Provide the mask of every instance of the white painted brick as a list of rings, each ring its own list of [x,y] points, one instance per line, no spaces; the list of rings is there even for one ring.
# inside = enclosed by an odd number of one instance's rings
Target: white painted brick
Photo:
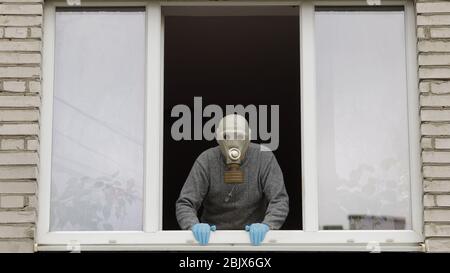
[[[430,82],[422,81],[419,84],[419,90],[421,93],[425,93],[430,92]]]
[[[24,206],[24,196],[13,196],[4,195],[0,196],[0,207],[3,208],[23,208]],[[0,232],[0,236],[2,236],[1,234]]]
[[[32,239],[17,239],[15,240],[7,239],[5,240],[0,240],[0,253],[30,253],[34,252],[34,240]]]
[[[417,17],[417,25],[421,26],[424,25],[450,25],[450,15],[420,15],[418,16]]]
[[[0,223],[31,223],[35,221],[35,212],[33,211],[0,211]]]
[[[431,149],[433,148],[432,143],[432,138],[424,137],[421,140],[421,147],[424,149]]]
[[[450,93],[450,81],[434,81],[430,83],[430,88],[431,92],[437,94],[441,94]]]
[[[426,209],[424,212],[424,220],[427,222],[450,222],[450,210],[448,209]]]
[[[27,150],[31,150],[34,151],[38,150],[39,146],[39,141],[36,139],[30,139],[28,140],[27,141]]]
[[[39,96],[3,96],[1,97],[0,98],[0,107],[36,107],[40,106],[40,100]]]
[[[421,119],[424,121],[450,121],[450,110],[430,110],[426,109],[428,110],[421,110]]]
[[[450,195],[447,195],[443,194],[439,195],[425,194],[424,197],[423,202],[424,200],[424,206],[429,207],[449,207],[450,205]]]
[[[37,208],[38,203],[38,199],[37,199],[36,195],[32,195],[34,196],[28,196],[28,207],[33,208]]]
[[[3,89],[4,91],[15,92],[24,92],[25,90],[25,82],[21,81],[4,81],[3,84]]]
[[[426,31],[424,27],[418,27],[417,30],[417,37],[418,39],[422,39],[426,38]]]
[[[39,27],[33,27],[31,28],[30,29],[30,37],[33,38],[42,38],[42,29]]]
[[[446,180],[436,180],[432,181],[428,180],[425,180],[424,183],[424,190],[425,192],[434,193],[445,193],[450,192],[450,181]]]
[[[441,2],[421,3],[417,3],[416,6],[417,12],[420,13],[446,13],[446,12],[450,13],[450,2],[447,2],[443,1]]]
[[[41,58],[40,54],[32,53],[20,53],[4,52],[0,52],[0,63],[9,64],[38,64],[41,62]]]
[[[24,27],[6,27],[4,31],[4,37],[7,38],[26,38],[28,35],[28,28]]]
[[[24,140],[22,139],[2,139],[0,143],[0,146],[2,150],[23,150],[24,148]]]
[[[432,207],[436,206],[435,197],[435,195],[430,194],[426,194],[425,196],[424,194],[423,201],[423,205],[426,207]]]
[[[42,23],[42,16],[21,16],[7,15],[3,15],[1,16],[0,17],[0,25],[5,26],[40,26]]]
[[[33,152],[0,152],[0,165],[24,165],[37,164],[38,162],[38,158],[37,153]]]
[[[419,51],[424,52],[450,52],[450,41],[428,41],[424,40],[418,42],[418,47]]]
[[[37,109],[17,110],[1,110],[0,108],[0,121],[37,121],[39,118],[39,112]]]
[[[0,40],[0,51],[40,51],[41,49],[41,41],[28,40],[24,41],[6,41],[2,40],[1,42]]]
[[[450,106],[450,95],[441,95],[437,96],[433,95],[421,95],[420,98],[420,102],[421,106],[436,106],[440,107],[441,106]]]
[[[450,152],[446,152],[428,151],[423,151],[422,154],[423,162],[430,163],[450,163]],[[0,159],[1,157],[1,152],[0,154]],[[450,170],[450,165],[449,168]]]
[[[435,198],[436,205],[439,207],[449,207],[450,205],[450,195],[436,195]]]
[[[435,141],[435,145],[436,149],[450,149],[450,139],[446,138],[436,138]]]
[[[4,29],[2,28],[0,28],[0,38],[3,38],[4,34]]]
[[[426,123],[425,123],[421,125],[421,129],[422,135],[450,135],[450,124],[427,123]]]
[[[419,65],[450,65],[450,54],[435,54],[429,55],[431,54],[424,55],[426,54],[420,54],[419,57]]]
[[[0,135],[38,135],[39,131],[39,125],[35,123],[25,124],[11,124],[7,123],[9,124],[0,124]]]
[[[430,30],[430,34],[431,38],[450,38],[450,28],[431,28]]]
[[[438,67],[423,67],[419,68],[419,77],[423,79],[445,79],[450,78],[450,68]]]
[[[3,193],[15,193],[32,194],[36,193],[36,183],[34,182],[0,182],[0,192]]]
[[[35,179],[37,176],[37,168],[34,166],[0,166],[0,177],[3,179]]]
[[[446,236],[450,237],[450,225],[446,224],[440,224],[430,223],[425,225],[425,236],[429,237],[430,236]]]
[[[32,226],[14,225],[0,225],[0,232],[1,238],[33,238],[34,236],[34,229]]]
[[[41,89],[41,85],[40,82],[34,81],[30,81],[29,84],[29,92],[38,93],[39,93]]]
[[[38,14],[36,15],[42,14],[42,5],[39,4],[35,5],[26,5],[6,4],[0,4],[0,14],[10,14],[23,15]]]
[[[450,252],[450,239],[442,238],[431,238],[425,240],[426,250],[427,252],[434,253],[446,253]]]
[[[12,67],[0,67],[0,75],[3,77],[24,78],[31,77],[36,77],[40,75],[40,68],[38,67],[20,67],[14,66]]]
[[[423,169],[423,173],[425,178],[450,178],[450,166],[424,166]]]

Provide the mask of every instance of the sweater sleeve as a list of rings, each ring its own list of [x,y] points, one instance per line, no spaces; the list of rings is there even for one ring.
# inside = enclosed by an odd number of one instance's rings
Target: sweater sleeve
[[[262,184],[265,197],[268,202],[268,208],[267,206],[265,217],[262,223],[266,224],[272,229],[279,229],[283,224],[289,212],[289,198],[285,186],[282,172],[280,167],[274,155],[271,153],[270,159],[262,173]]]
[[[176,202],[176,215],[179,226],[184,230],[190,229],[193,225],[199,223],[199,220],[197,216],[197,212],[201,205],[208,191],[209,185],[209,180],[206,172],[204,167],[196,160],[191,170]]]

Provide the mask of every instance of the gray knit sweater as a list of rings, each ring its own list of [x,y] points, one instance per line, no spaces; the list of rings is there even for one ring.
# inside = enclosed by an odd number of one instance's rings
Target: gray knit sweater
[[[217,229],[234,230],[243,230],[246,224],[259,223],[265,223],[272,229],[279,229],[285,221],[289,211],[288,198],[283,179],[283,174],[273,153],[269,151],[261,151],[258,144],[250,143],[246,156],[241,166],[244,173],[245,182],[240,184],[224,184],[223,179],[223,174],[226,167],[224,158],[220,151],[218,146],[205,151],[197,158],[183,187],[176,203],[176,216],[181,229],[189,229],[198,222],[197,211],[203,203],[203,210],[201,222],[216,225]],[[230,192],[232,197],[227,198]]]

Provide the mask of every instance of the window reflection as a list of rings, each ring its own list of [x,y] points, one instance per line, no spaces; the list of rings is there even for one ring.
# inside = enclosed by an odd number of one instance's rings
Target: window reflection
[[[404,13],[400,10],[345,10],[335,11],[323,9],[315,14],[317,84],[318,152],[319,210],[319,228],[328,230],[353,229],[373,230],[378,229],[411,229],[409,158],[405,48]]]
[[[54,84],[51,205],[50,229],[54,231],[107,230],[142,230],[144,122],[145,48],[145,13],[143,9],[130,10],[110,9],[71,8],[69,9],[57,9],[56,18],[55,51],[55,80]]]

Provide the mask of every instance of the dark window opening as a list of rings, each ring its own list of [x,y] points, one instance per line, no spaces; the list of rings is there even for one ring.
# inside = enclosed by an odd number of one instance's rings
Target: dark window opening
[[[287,191],[289,195],[290,211],[282,229],[302,230],[301,167],[300,95],[299,16],[298,7],[288,14],[278,13],[274,16],[265,15],[251,16],[170,16],[166,14],[165,20],[164,49],[164,132],[163,171],[163,230],[179,230],[175,212],[175,203],[195,159],[205,150],[218,144],[215,140],[209,141],[203,140],[175,141],[171,136],[171,126],[179,118],[171,117],[172,107],[181,104],[187,105],[193,113],[194,105],[194,97],[202,97],[203,108],[211,104],[220,105],[224,111],[226,105],[279,105],[279,147],[274,153],[282,170]],[[203,118],[204,125],[210,118]],[[252,142],[266,142],[259,139]]]

